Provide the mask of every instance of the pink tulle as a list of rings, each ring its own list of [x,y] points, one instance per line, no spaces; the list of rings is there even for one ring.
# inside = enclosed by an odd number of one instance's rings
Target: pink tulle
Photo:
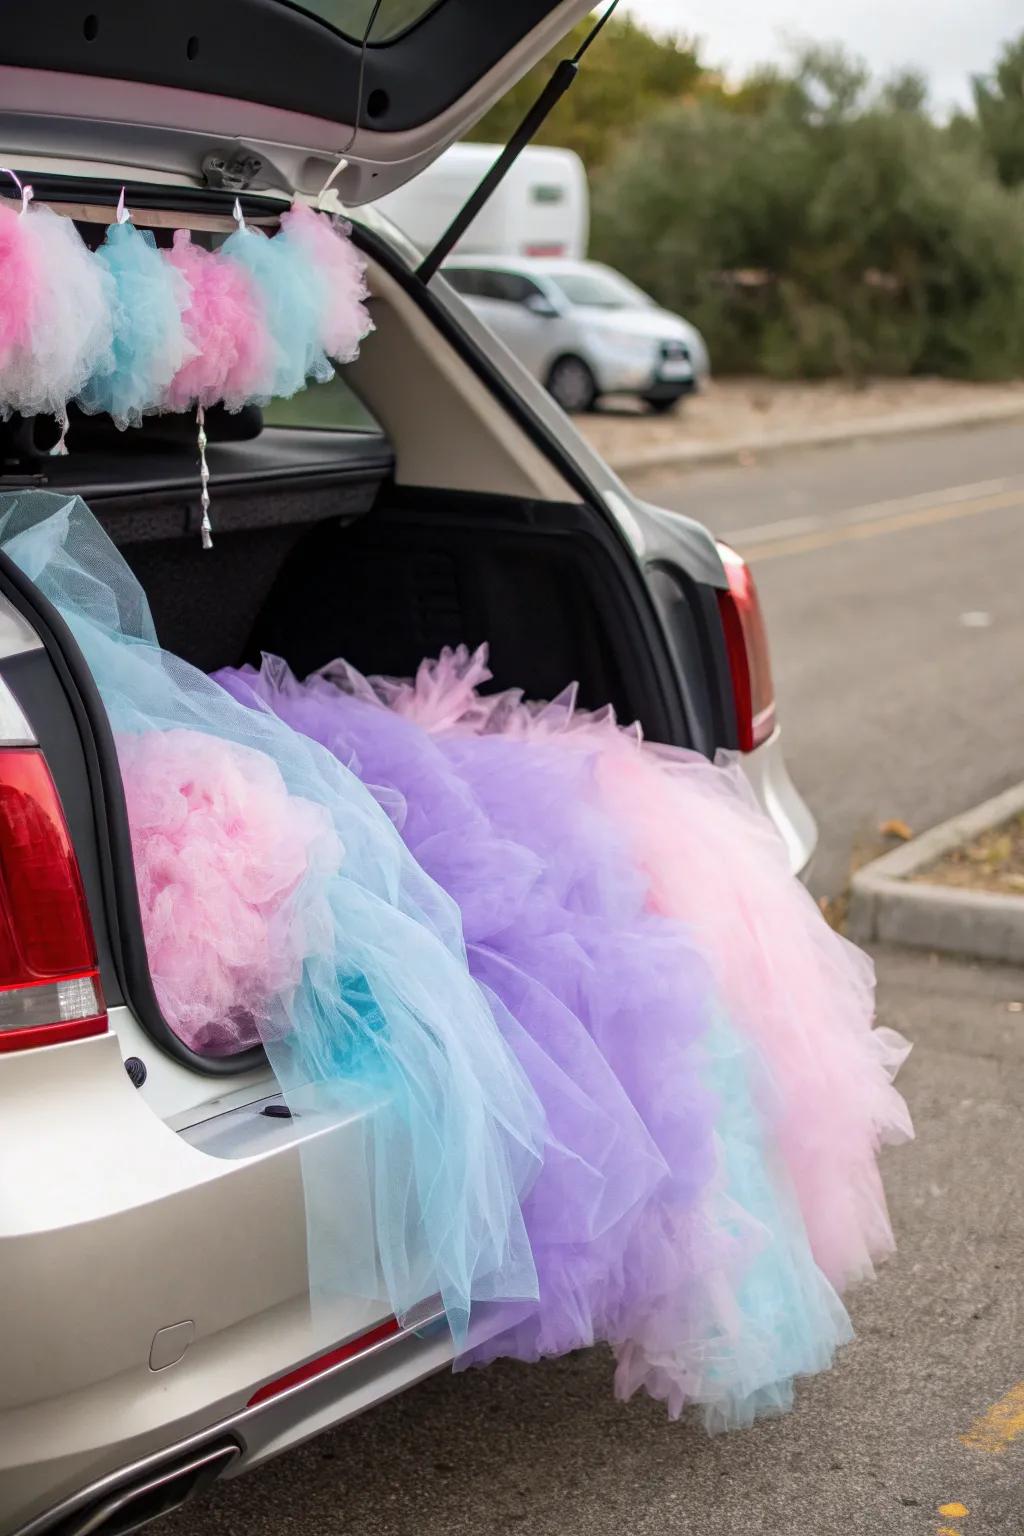
[[[891,1083],[910,1046],[891,1030],[874,1028],[874,971],[870,959],[827,925],[805,888],[790,874],[787,852],[736,763],[713,765],[696,754],[636,747],[607,735],[601,785],[606,804],[632,832],[637,853],[650,878],[653,903],[664,913],[686,921],[711,964],[735,1026],[758,1047],[767,1071],[764,1107],[774,1121],[818,1265],[838,1290],[872,1273],[873,1263],[894,1247],[877,1160],[880,1144],[910,1138],[912,1130],[906,1104]]]
[[[686,922],[711,966],[735,1027],[756,1045],[765,1068],[762,1096],[792,1178],[817,1263],[837,1289],[872,1273],[873,1263],[893,1249],[893,1239],[876,1158],[881,1143],[907,1140],[913,1133],[908,1112],[892,1081],[910,1046],[890,1029],[874,1028],[874,972],[870,959],[828,926],[805,888],[791,875],[786,850],[735,759],[712,764],[696,753],[642,743],[636,730],[621,730],[608,709],[592,715],[576,709],[572,689],[546,706],[526,704],[518,691],[481,697],[473,687],[486,678],[486,651],[459,649],[421,667],[413,684],[381,684],[390,705],[430,729],[546,738],[602,752],[597,784],[606,809],[631,833],[636,856],[649,878],[652,903],[665,914]]]
[[[365,303],[368,291],[365,276],[365,262],[343,228],[335,225],[327,215],[317,213],[304,204],[296,203],[281,219],[282,236],[289,245],[294,245],[318,271],[324,280],[326,301],[321,316],[319,342],[328,357],[343,363],[351,361],[357,356],[360,343],[373,328]]]
[[[31,247],[26,238],[27,225],[22,222],[20,207],[17,211],[5,201],[0,204],[0,370],[12,355],[30,344],[30,319],[38,287],[31,255]]]
[[[178,412],[196,404],[208,406],[221,401],[230,412],[269,398],[272,372],[271,350],[266,318],[256,287],[243,267],[192,243],[188,230],[177,230],[167,259],[186,279],[190,297],[183,318],[186,334],[197,352],[176,374],[166,395],[166,408]]]
[[[303,960],[322,943],[322,915],[314,902],[296,897],[309,871],[339,865],[342,852],[327,809],[290,795],[275,763],[261,752],[186,728],[118,735],[117,750],[126,796],[146,945],[155,989],[166,1022],[185,1043],[198,1051],[228,1054],[266,1038],[271,1002],[300,984]]]

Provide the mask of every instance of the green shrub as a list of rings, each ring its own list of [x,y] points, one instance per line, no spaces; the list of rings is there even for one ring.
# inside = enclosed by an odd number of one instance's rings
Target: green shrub
[[[672,105],[641,123],[594,181],[593,253],[624,271],[667,307],[684,313],[704,330],[718,371],[760,371],[779,377],[930,373],[977,379],[1000,379],[1024,373],[1024,194],[1001,185],[981,145],[970,136],[940,126],[925,116],[920,89],[911,77],[895,82],[874,100],[864,100],[864,76],[836,55],[807,54],[791,77],[767,76],[734,108],[725,97]]]

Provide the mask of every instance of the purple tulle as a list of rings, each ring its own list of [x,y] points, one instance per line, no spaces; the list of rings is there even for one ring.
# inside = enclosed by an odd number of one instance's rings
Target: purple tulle
[[[345,693],[323,676],[301,683],[278,661],[217,678],[241,702],[260,703],[331,750],[373,788],[422,867],[457,900],[462,912],[471,970],[494,1002],[495,1013],[548,1112],[549,1138],[544,1167],[523,1208],[540,1278],[540,1307],[501,1330],[468,1363],[505,1355],[529,1360],[602,1341],[626,1342],[665,1298],[700,1294],[700,1271],[731,1266],[723,1247],[723,1234],[704,1230],[704,1196],[715,1175],[714,1098],[702,1081],[701,1040],[711,1015],[707,976],[677,930],[647,910],[645,885],[613,829],[579,790],[586,760],[553,748],[532,753],[527,764],[514,744],[495,737],[482,743],[434,742],[414,724],[383,708],[367,689],[362,698]],[[741,1220],[724,1247],[741,1247]]]

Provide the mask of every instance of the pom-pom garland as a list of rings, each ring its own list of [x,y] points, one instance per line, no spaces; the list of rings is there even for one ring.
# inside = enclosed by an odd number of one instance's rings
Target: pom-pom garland
[[[300,205],[285,215],[273,237],[247,227],[236,209],[239,227],[214,253],[193,244],[187,230],[175,231],[172,250],[158,250],[152,233],[135,228],[122,205],[99,250],[90,253],[71,220],[32,203],[30,190],[21,184],[21,210],[0,201],[0,416],[51,414],[64,424],[70,401],[91,413],[108,412],[120,428],[140,424],[145,415],[223,405],[230,411],[295,394],[310,381],[324,382],[333,376],[333,362],[350,362],[372,326],[366,307],[365,265],[339,221]]]

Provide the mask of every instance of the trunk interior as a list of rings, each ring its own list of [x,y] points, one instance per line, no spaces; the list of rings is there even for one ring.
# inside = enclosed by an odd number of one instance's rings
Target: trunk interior
[[[215,538],[213,551],[202,553],[197,530],[197,477],[188,455],[185,486],[154,487],[165,465],[121,457],[118,485],[67,459],[48,485],[82,494],[135,572],[148,597],[161,645],[205,671],[258,660],[264,651],[280,655],[302,676],[340,655],[365,672],[407,676],[445,645],[489,643],[495,688],[521,687],[530,698],[550,698],[571,681],[579,682],[581,703],[593,707],[612,702],[622,717],[643,719],[652,734],[665,735],[662,704],[652,691],[630,598],[611,538],[584,505],[395,486],[384,440],[360,435],[269,429],[254,443],[210,450]]]
[[[99,427],[73,430],[71,456],[46,462],[46,489],[82,495],[119,548],[147,593],[161,645],[207,672],[277,654],[301,677],[340,655],[365,672],[407,676],[446,645],[490,643],[495,688],[518,687],[532,698],[550,698],[576,680],[584,706],[612,703],[623,719],[639,718],[657,740],[680,736],[661,696],[630,568],[608,527],[585,505],[395,485],[391,450],[382,434],[260,428],[256,420],[249,440],[211,444],[214,545],[208,553],[199,547],[196,451],[183,430],[180,442],[108,441]],[[199,1064],[162,1026],[145,958],[126,820],[110,781],[116,762],[99,797],[92,791],[93,842],[100,850],[83,858],[83,875],[108,917],[98,928],[108,1000],[128,1000],[139,1019],[171,1051]],[[56,705],[53,719],[37,725],[81,849],[89,816],[77,747],[81,726],[70,751],[66,717]],[[27,697],[30,718],[44,691],[36,657],[30,677],[4,676]],[[221,1070],[242,1064],[242,1057],[218,1064]]]

